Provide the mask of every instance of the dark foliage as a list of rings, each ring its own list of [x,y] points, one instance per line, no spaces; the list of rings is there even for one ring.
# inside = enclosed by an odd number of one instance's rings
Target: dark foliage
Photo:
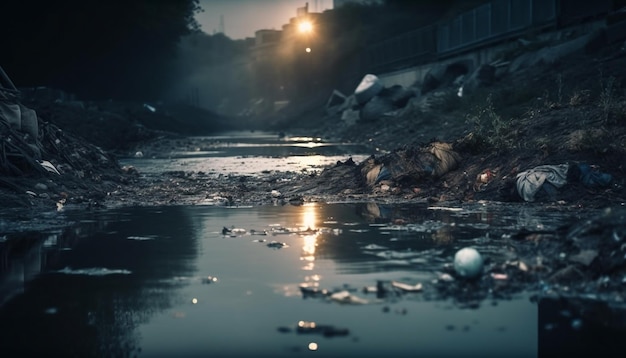
[[[197,0],[129,0],[125,1],[95,0],[62,0],[50,1],[28,0],[9,0],[0,3],[0,32],[2,48],[0,63],[18,87],[43,86],[57,87],[76,94],[83,98],[147,99],[156,98],[168,81],[167,68],[175,53],[176,44],[181,36],[198,28],[193,16],[199,8]]]

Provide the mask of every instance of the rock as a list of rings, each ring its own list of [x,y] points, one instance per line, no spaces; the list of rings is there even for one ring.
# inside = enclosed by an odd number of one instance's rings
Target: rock
[[[413,90],[406,89],[402,86],[396,85],[384,89],[379,95],[380,96],[388,97],[396,108],[404,108],[407,104],[411,98],[416,97],[416,92]]]
[[[589,35],[581,36],[575,39],[553,46],[547,46],[537,51],[525,53],[513,60],[509,68],[510,73],[514,73],[525,68],[542,64],[547,65],[553,65],[561,59],[565,57],[579,52],[583,52],[584,48],[593,34]]]
[[[360,112],[357,110],[347,109],[342,112],[341,119],[343,121],[348,125],[350,126],[355,124],[360,118]]]
[[[436,65],[431,67],[425,75],[422,82],[421,91],[422,94],[432,91],[438,88],[442,84],[444,75],[446,71],[446,67],[442,65]]]
[[[360,110],[360,118],[362,121],[369,122],[375,121],[381,118],[387,113],[394,111],[396,109],[391,99],[387,97],[375,96],[368,101]]]
[[[570,257],[569,256],[569,261],[580,263],[585,266],[589,266],[595,259],[598,255],[598,251],[589,249],[590,250],[583,250],[577,254]]]
[[[363,104],[367,102],[379,93],[383,88],[383,86],[377,76],[370,74],[366,74],[355,90],[354,95],[358,104]]]
[[[325,108],[327,115],[334,115],[340,112],[343,105],[346,102],[347,98],[344,94],[337,90],[333,90],[333,91],[327,101]]]
[[[464,90],[472,90],[481,87],[489,86],[495,82],[496,74],[496,67],[488,64],[483,64],[474,71],[464,83],[463,86]]]

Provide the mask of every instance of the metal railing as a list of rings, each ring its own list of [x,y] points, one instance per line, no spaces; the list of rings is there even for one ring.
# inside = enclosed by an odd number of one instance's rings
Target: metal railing
[[[437,51],[439,55],[510,36],[532,27],[537,27],[555,23],[557,18],[556,13],[557,0],[494,0],[489,3],[480,6],[457,16],[447,23],[438,25],[437,38]]]
[[[451,55],[459,51],[468,51],[480,46],[485,46],[495,42],[510,39],[525,31],[550,27],[566,26],[572,23],[585,21],[591,18],[596,18],[610,12],[615,0],[493,0],[460,14],[443,23],[428,26],[370,45],[366,51],[364,63],[368,71],[375,72],[393,71],[430,62],[439,58]]]
[[[372,45],[368,47],[365,61],[370,71],[378,72],[383,71],[389,71],[412,65],[413,64],[431,60],[436,57],[436,47],[435,36],[436,26],[432,25],[403,34],[388,39]]]

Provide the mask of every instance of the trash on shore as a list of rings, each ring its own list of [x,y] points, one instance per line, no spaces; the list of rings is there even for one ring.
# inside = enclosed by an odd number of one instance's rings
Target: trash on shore
[[[601,172],[594,167],[587,164],[575,164],[541,165],[519,173],[516,177],[516,184],[517,192],[524,201],[533,202],[539,199],[546,197],[550,200],[554,200],[558,189],[563,187],[569,183],[578,182],[582,183],[585,187],[606,187],[611,183],[612,177],[610,174]]]

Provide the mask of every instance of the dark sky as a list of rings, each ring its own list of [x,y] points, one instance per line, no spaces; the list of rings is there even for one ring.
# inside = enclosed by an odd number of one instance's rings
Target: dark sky
[[[332,8],[333,0],[200,0],[199,4],[205,10],[195,17],[205,33],[212,34],[220,31],[220,17],[223,16],[224,34],[232,39],[243,39],[247,37],[254,37],[255,30],[264,29],[270,29],[281,30],[283,24],[289,23],[289,19],[296,16],[296,9],[304,6],[308,2],[310,12],[321,12]]]

